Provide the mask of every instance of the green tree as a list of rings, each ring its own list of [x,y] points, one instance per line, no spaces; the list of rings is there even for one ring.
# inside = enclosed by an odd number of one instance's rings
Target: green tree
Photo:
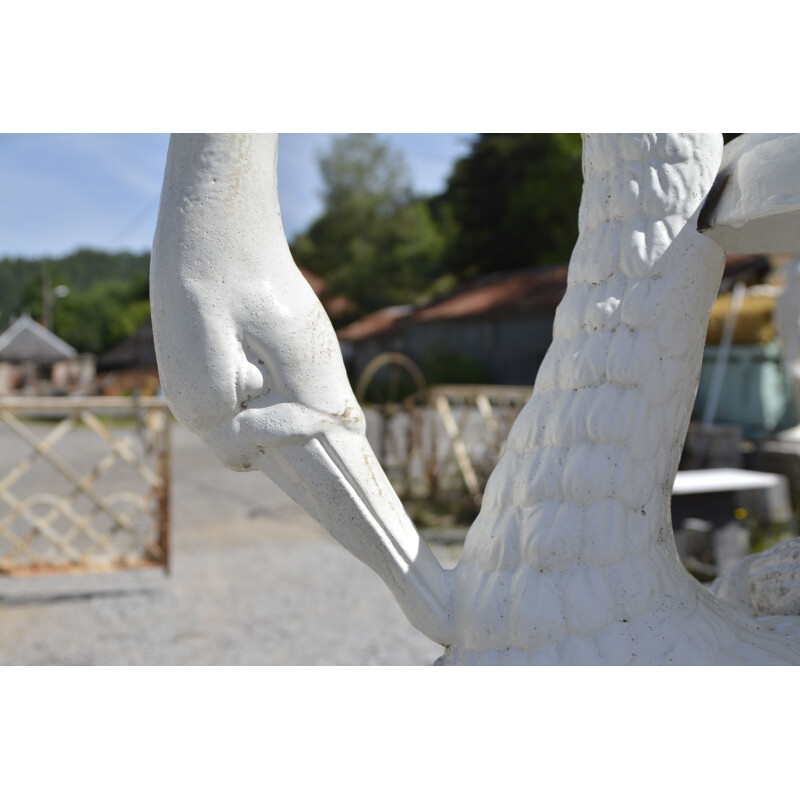
[[[96,282],[85,291],[74,292],[56,303],[54,311],[54,332],[81,352],[91,352],[101,354],[126,337],[132,334],[149,318],[148,279],[146,274],[127,280],[114,279]]]
[[[425,202],[413,197],[408,169],[401,154],[393,150],[374,134],[350,134],[334,138],[329,150],[318,157],[323,181],[324,212],[306,232],[296,237],[292,245],[293,255],[298,263],[326,280],[329,294],[344,294],[357,305],[361,314],[387,305],[411,302],[439,275],[445,240]]]
[[[402,154],[394,150],[374,133],[356,133],[333,138],[329,151],[319,155],[319,165],[323,183],[323,199],[327,210],[352,204],[357,205],[363,203],[377,214],[389,215],[412,198],[410,174]]]
[[[446,267],[462,278],[481,273],[542,265],[567,260],[577,238],[577,219],[582,184],[581,143],[579,134],[518,134],[493,133],[480,135],[467,156],[456,163],[443,196],[436,200],[437,215],[448,228],[446,260]]]
[[[28,313],[35,318],[42,317],[43,270],[49,271],[51,288],[63,284],[69,288],[71,294],[79,294],[98,282],[110,280],[128,281],[137,278],[141,281],[148,273],[150,256],[148,252],[137,254],[126,252],[109,253],[86,249],[81,249],[58,259],[49,258],[33,259],[22,258],[14,259],[0,258],[0,332],[5,328],[13,317]],[[55,304],[56,311],[64,301],[60,298]]]
[[[113,277],[92,281],[88,275],[81,277],[85,262],[78,261],[78,269],[74,270],[75,263],[66,259],[50,262],[29,271],[26,283],[20,291],[16,313],[28,312],[33,318],[40,318],[43,312],[42,291],[42,268],[50,271],[50,285],[55,286],[63,283],[71,288],[68,296],[55,300],[53,308],[53,332],[80,352],[102,353],[133,332],[150,317],[148,269],[139,256],[139,266],[128,273],[131,277]],[[113,264],[115,257],[97,253],[88,261],[95,266]],[[125,269],[107,270],[101,267],[96,271],[101,275],[126,274]]]

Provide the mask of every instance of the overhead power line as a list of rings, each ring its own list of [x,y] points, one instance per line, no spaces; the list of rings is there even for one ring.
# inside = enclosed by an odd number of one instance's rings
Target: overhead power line
[[[155,205],[156,208],[160,197],[160,193],[152,197],[130,222],[125,225],[109,242],[109,246],[136,230],[143,221],[147,218]]]

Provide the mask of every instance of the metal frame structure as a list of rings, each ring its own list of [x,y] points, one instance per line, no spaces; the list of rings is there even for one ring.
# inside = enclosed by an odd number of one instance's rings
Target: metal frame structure
[[[108,571],[157,566],[168,570],[170,516],[169,439],[170,413],[164,398],[44,397],[0,397],[0,421],[5,429],[29,445],[29,452],[14,463],[5,462],[0,472],[0,575],[14,576],[60,572]],[[104,451],[88,472],[75,465],[76,450],[58,444],[83,426],[105,443]],[[116,465],[124,465],[123,482],[112,491],[103,488],[103,479]],[[124,436],[107,418],[134,420],[136,433]]]

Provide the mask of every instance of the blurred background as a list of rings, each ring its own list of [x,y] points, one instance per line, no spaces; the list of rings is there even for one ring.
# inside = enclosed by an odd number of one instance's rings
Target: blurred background
[[[0,134],[0,659],[0,663],[431,664],[439,649],[410,627],[377,577],[347,554],[261,475],[227,473],[172,419],[161,396],[149,317],[148,267],[168,140],[167,134]],[[453,566],[509,429],[528,396],[550,341],[555,310],[565,290],[567,263],[576,239],[582,176],[578,134],[297,134],[280,136],[279,191],[285,230],[296,262],[332,318],[352,384],[367,412],[369,439],[416,524],[445,564]],[[729,255],[717,303],[712,311],[696,407],[672,507],[679,554],[693,575],[708,582],[741,557],[795,535],[800,484],[800,436],[796,436],[797,262],[792,254]]]

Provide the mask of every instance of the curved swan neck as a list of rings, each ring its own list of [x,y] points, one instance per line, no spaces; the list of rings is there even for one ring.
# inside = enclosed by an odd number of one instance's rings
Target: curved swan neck
[[[570,262],[567,292],[556,313],[553,342],[539,370],[533,395],[511,432],[505,454],[487,487],[482,512],[469,538],[465,558],[478,558],[485,536],[510,506],[516,506],[522,519],[518,543],[507,541],[504,564],[515,549],[524,563],[560,569],[575,563],[617,563],[646,553],[656,542],[670,547],[669,499],[699,378],[705,329],[724,266],[724,251],[697,231],[693,220],[714,179],[722,155],[722,137],[685,135],[590,136],[584,139],[584,185],[577,242]]]
[[[224,192],[236,187],[237,193],[255,202],[241,203],[244,208],[257,208],[260,200],[277,200],[277,182],[278,134],[206,133],[185,133],[171,135],[168,152],[168,163],[170,167],[166,188],[169,188],[169,177],[180,177],[180,186],[182,193],[189,195],[215,188]]]
[[[418,535],[364,437],[364,418],[350,387],[333,327],[316,295],[293,262],[282,227],[277,192],[277,136],[269,134],[181,134],[171,139],[151,264],[154,337],[164,390],[180,422],[196,432],[221,460],[237,470],[259,468],[386,582],[411,622],[435,641],[449,642],[450,577]]]
[[[286,257],[288,253],[280,212],[277,180],[278,134],[192,134],[173,134],[170,140],[163,186],[156,242],[169,237],[186,244],[203,245],[203,236],[213,236],[219,245],[247,252],[259,252],[268,259],[275,248],[281,249],[280,257]],[[219,272],[219,264],[199,258],[189,262],[180,262],[197,270],[197,278],[211,277]],[[211,249],[217,255],[219,248]]]

